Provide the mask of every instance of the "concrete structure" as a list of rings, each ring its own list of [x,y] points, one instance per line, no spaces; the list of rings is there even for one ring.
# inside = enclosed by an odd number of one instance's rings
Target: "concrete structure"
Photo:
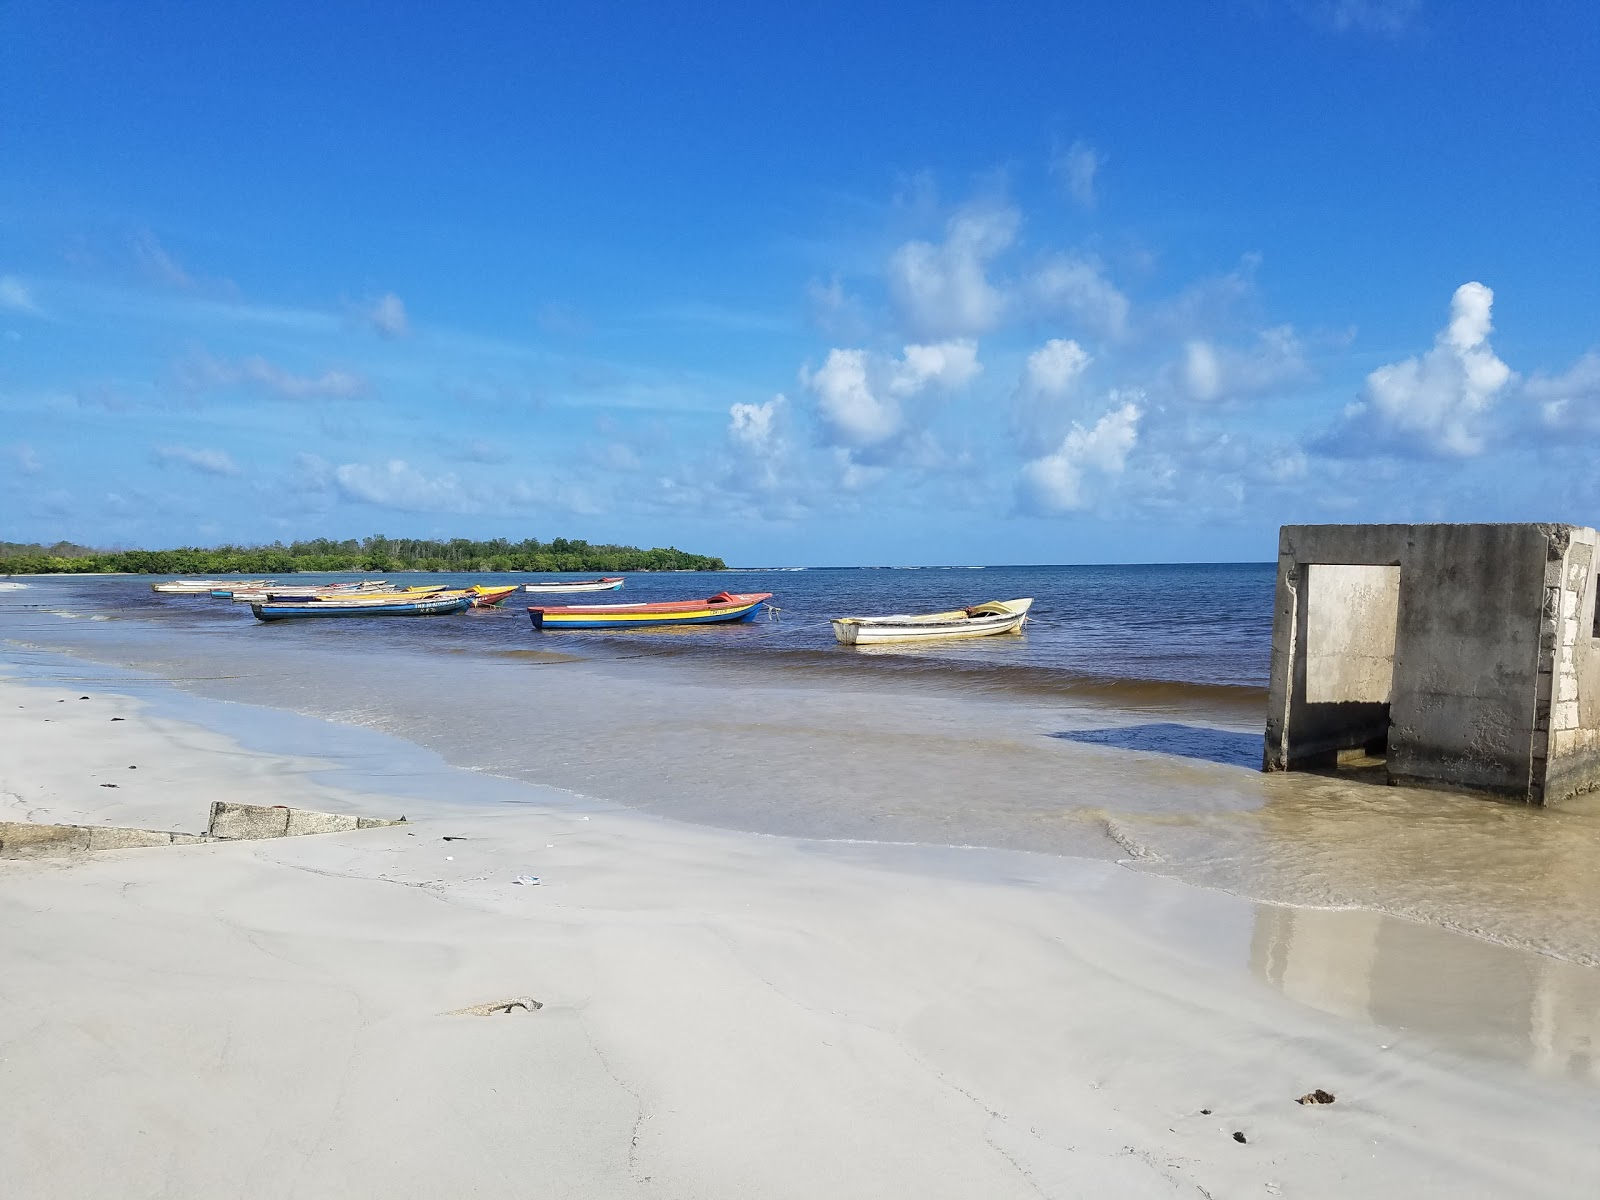
[[[1550,803],[1600,786],[1600,643],[1597,639],[1595,585],[1596,530],[1561,524],[1284,526],[1280,538],[1264,771],[1334,765],[1344,751],[1384,754],[1389,781],[1484,792],[1533,803]]]
[[[307,835],[382,827],[405,823],[405,818],[393,820],[324,813],[285,807],[213,802],[205,834],[112,827],[0,822],[0,859],[58,857],[90,851]]]

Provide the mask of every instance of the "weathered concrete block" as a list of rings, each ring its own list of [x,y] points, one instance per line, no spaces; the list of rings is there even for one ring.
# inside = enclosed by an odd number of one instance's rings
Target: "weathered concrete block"
[[[165,845],[171,845],[172,834],[168,832],[126,828],[89,828],[89,849],[93,851]]]
[[[358,819],[357,828],[364,829],[392,826],[407,823],[404,817],[397,819],[385,819],[362,817]]]
[[[226,840],[241,840],[283,837],[287,831],[290,810],[283,806],[262,806],[238,804],[218,801],[213,803],[207,832],[214,838]]]
[[[1576,700],[1559,701],[1554,705],[1553,714],[1553,725],[1558,730],[1567,730],[1576,729],[1580,723],[1579,718],[1579,706]]]
[[[28,858],[57,857],[89,851],[91,831],[87,827],[59,825],[42,825],[30,823],[0,823],[0,858],[20,859]]]
[[[290,809],[285,835],[292,836],[349,831],[359,828],[358,818],[354,816],[316,812],[306,810]]]
[[[172,845],[181,845],[204,844],[214,840],[211,836],[204,834],[194,834],[174,832],[169,835]]]

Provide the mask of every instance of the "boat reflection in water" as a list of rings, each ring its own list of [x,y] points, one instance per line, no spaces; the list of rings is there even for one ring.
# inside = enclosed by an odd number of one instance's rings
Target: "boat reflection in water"
[[[1290,999],[1333,1015],[1366,1021],[1465,1054],[1521,1062],[1539,1073],[1600,1084],[1600,971],[1371,911],[1304,909],[1261,904],[1257,907],[1250,954],[1253,971]]]

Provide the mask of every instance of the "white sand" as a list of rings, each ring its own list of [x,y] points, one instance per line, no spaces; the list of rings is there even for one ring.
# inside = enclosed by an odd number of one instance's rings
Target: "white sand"
[[[0,688],[0,817],[198,827],[214,797],[412,816],[412,826],[297,839],[102,853],[64,862],[0,861],[0,1195],[24,1197],[912,1197],[1593,1196],[1600,1173],[1594,1090],[1462,1058],[1297,1005],[1209,950],[1107,912],[1086,887],[1028,886],[890,869],[857,855],[613,813],[473,804],[466,773],[460,802],[419,806],[309,785],[305,761],[243,752],[216,735],[149,716],[130,700],[4,683]],[[1133,883],[1156,909],[1204,910],[1210,895],[1152,878]],[[526,994],[544,1009],[489,1017],[439,1015],[469,1005]],[[1333,1106],[1300,1108],[1291,1099],[1318,1086],[1338,1094]]]

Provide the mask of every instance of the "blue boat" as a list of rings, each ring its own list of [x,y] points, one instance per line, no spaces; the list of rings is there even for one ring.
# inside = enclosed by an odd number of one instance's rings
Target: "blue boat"
[[[305,602],[275,602],[253,603],[250,608],[259,621],[301,618],[344,617],[412,616],[439,615],[464,611],[472,606],[473,596],[466,594],[452,593],[444,595],[425,595],[414,598],[396,597],[377,600],[313,600]]]

